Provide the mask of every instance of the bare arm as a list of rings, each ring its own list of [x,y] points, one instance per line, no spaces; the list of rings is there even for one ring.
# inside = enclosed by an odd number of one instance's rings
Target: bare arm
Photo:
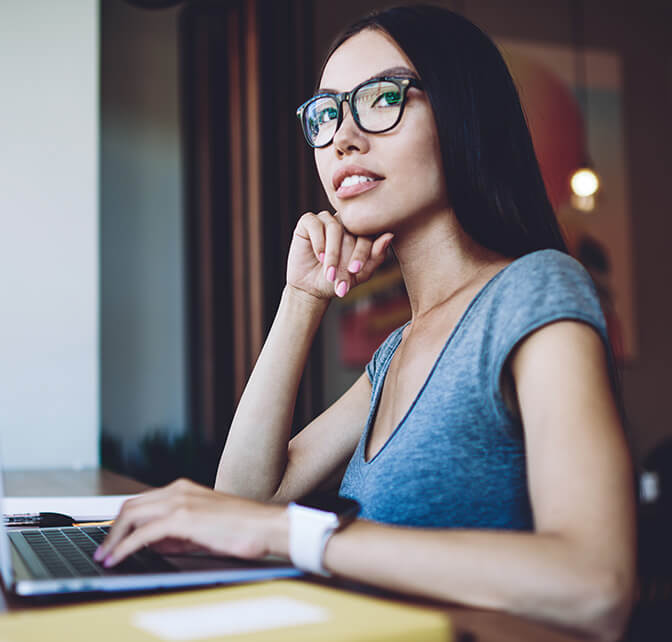
[[[634,503],[631,465],[613,398],[600,339],[590,327],[574,322],[557,322],[543,328],[526,339],[514,354],[511,364],[526,437],[529,486],[535,521],[534,533],[430,529],[390,526],[360,520],[332,536],[326,547],[324,565],[335,574],[391,590],[479,607],[495,608],[561,625],[606,640],[615,640],[622,633],[631,605],[634,581]],[[270,552],[288,557],[288,520],[284,506],[254,502],[216,492],[183,480],[126,503],[98,557],[111,565],[142,546],[161,541],[195,543],[216,553],[258,557]],[[297,457],[310,467],[308,454],[322,435],[314,431],[304,437],[306,450]],[[297,475],[294,489],[303,483]],[[297,454],[304,449],[297,441]]]
[[[529,485],[535,520],[535,533],[520,533],[404,528],[359,521],[331,538],[325,553],[325,566],[336,574],[402,592],[527,615],[596,635],[603,639],[616,639],[625,624],[632,598],[634,579],[634,506],[631,465],[607,375],[603,346],[594,330],[576,322],[559,322],[541,329],[525,341],[513,357],[512,366],[527,444]],[[275,538],[286,555],[286,537]]]
[[[336,216],[323,212],[317,215],[309,213],[302,216],[295,230],[288,258],[287,282],[273,325],[237,408],[219,465],[215,486],[216,490],[252,499],[289,501],[323,483],[337,472],[354,448],[368,411],[370,385],[366,377],[360,380],[331,408],[317,418],[288,446],[297,392],[311,344],[330,299],[338,292],[341,297],[345,291],[367,280],[380,264],[392,234],[383,234],[374,241],[363,237],[355,238],[346,231]]]
[[[272,327],[239,403],[218,468],[215,489],[233,494],[256,499],[268,499],[274,495],[284,473],[287,461],[287,447],[299,383],[313,339],[328,304],[328,299],[318,299],[290,286],[286,286]]]
[[[255,499],[287,503],[336,478],[356,447],[368,413],[371,386],[365,373],[333,404],[289,442],[289,434],[298,385],[310,344],[321,315],[319,310],[306,309],[300,293],[294,293],[288,288],[284,291],[277,317],[238,407],[231,433],[220,461],[215,490]],[[277,354],[286,355],[278,365]]]

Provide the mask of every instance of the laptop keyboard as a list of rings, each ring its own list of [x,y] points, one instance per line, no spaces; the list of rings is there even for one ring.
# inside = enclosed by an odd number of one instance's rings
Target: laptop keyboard
[[[175,566],[169,563],[166,559],[149,549],[144,549],[132,555],[113,568],[106,569],[92,559],[93,553],[104,539],[109,529],[105,527],[67,527],[61,528],[20,530],[21,534],[52,578],[138,574],[163,573],[177,570]],[[30,561],[24,558],[25,563],[30,564]],[[37,569],[31,569],[34,573]]]

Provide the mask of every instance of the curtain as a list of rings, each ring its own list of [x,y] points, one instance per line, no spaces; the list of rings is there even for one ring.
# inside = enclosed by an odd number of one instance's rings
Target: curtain
[[[201,440],[222,447],[236,406],[270,326],[284,285],[287,252],[296,220],[304,211],[315,208],[319,193],[310,153],[304,143],[294,114],[297,106],[311,93],[314,80],[312,36],[312,2],[305,0],[244,0],[223,2],[194,1],[184,7],[180,21],[181,78],[185,190],[185,235],[189,292],[188,315],[189,338],[190,424]],[[294,433],[320,411],[322,400],[321,354],[319,336],[308,362],[296,405]]]

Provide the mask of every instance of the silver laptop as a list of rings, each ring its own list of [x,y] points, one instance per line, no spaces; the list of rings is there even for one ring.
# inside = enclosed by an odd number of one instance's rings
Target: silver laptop
[[[297,576],[302,573],[284,560],[265,559],[261,561],[251,561],[195,554],[185,555],[160,555],[150,549],[145,549],[113,569],[106,569],[92,560],[93,553],[106,534],[106,529],[95,526],[48,528],[7,528],[0,519],[0,569],[6,590],[22,596],[88,592],[137,591],[153,589],[211,585]],[[0,514],[4,494],[0,471]]]

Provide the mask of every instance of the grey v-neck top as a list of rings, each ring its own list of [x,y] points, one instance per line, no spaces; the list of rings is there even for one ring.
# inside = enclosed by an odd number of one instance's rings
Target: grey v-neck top
[[[591,325],[608,345],[606,325],[592,280],[582,266],[570,256],[554,250],[543,250],[520,257],[497,274],[474,297],[445,344],[415,400],[384,446],[367,463],[364,450],[375,416],[389,364],[401,340],[403,326],[392,333],[379,348],[365,369],[372,384],[370,411],[363,433],[342,480],[339,494],[357,499],[362,504],[362,518],[387,523],[431,527],[532,530],[534,522],[527,484],[524,435],[520,421],[509,412],[503,398],[501,376],[508,355],[528,334],[551,322],[568,318]]]

